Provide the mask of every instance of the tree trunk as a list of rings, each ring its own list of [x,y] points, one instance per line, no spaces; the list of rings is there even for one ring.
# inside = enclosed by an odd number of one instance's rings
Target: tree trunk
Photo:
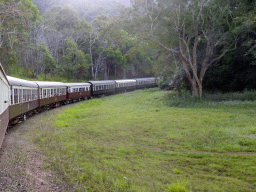
[[[197,88],[197,83],[194,77],[193,78],[191,83],[192,89],[192,95],[195,96],[199,96],[198,87]]]

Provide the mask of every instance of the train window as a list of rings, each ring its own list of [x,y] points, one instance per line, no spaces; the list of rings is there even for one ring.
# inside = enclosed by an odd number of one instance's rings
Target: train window
[[[24,97],[23,95],[23,101],[25,102],[29,100],[29,90],[28,89],[24,89],[23,92]]]
[[[14,89],[14,104],[17,104],[18,102],[18,89]]]
[[[33,89],[32,94],[33,97],[31,98],[34,100],[38,99],[37,98],[37,90],[35,89]]]
[[[34,100],[32,98],[33,94],[32,93],[33,89],[30,89],[29,101],[30,100]]]
[[[27,101],[29,101],[33,98],[31,98],[32,94],[31,92],[32,90],[31,89],[27,89]]]
[[[30,89],[26,89],[26,101],[30,101],[31,91]]]
[[[41,98],[46,98],[47,96],[47,90],[45,89],[43,89],[43,97]]]
[[[26,89],[23,89],[23,98],[22,102],[25,102],[26,100],[26,91],[27,93]]]

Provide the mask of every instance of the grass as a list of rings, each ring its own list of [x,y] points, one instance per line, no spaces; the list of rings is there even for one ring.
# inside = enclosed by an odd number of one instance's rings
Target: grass
[[[178,97],[176,92],[171,92],[166,96],[171,99],[169,99],[169,105],[175,107],[205,107],[213,105],[232,104],[240,102],[254,102],[256,99],[256,91],[246,91],[242,92],[226,93],[216,93],[210,94],[205,92],[203,96],[200,100],[198,97],[191,96],[190,92],[186,91],[183,91],[182,96],[183,97]]]
[[[46,125],[44,119],[32,130],[26,134],[46,155],[45,169],[52,169],[58,172],[64,180],[78,191],[169,191],[256,191],[256,174],[256,135],[256,115],[255,111],[256,103],[251,101],[241,102],[214,103],[209,105],[209,101],[195,104],[182,105],[182,107],[172,107],[178,99],[170,96],[171,92],[150,89],[137,91],[83,102],[75,107],[66,109],[56,116],[49,117]]]

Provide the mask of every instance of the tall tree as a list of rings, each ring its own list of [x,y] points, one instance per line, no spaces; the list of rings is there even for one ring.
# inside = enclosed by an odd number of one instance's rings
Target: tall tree
[[[45,46],[47,45],[41,45],[39,49],[40,54],[42,54],[42,58],[40,64],[40,65],[42,68],[42,70],[44,74],[44,80],[46,80],[46,75],[54,70],[56,61],[55,60],[52,56],[47,47]]]
[[[66,75],[66,77],[70,80],[72,77],[73,81],[82,79],[78,76],[80,70],[81,73],[82,71],[85,73],[87,68],[89,67],[88,61],[87,61],[84,53],[80,50],[79,50],[77,45],[73,40],[69,39],[66,38],[65,41],[66,49],[65,54],[63,57],[64,65],[62,65],[62,68],[65,70],[63,71]]]
[[[39,12],[37,8],[32,4],[30,0],[10,0],[6,1],[1,1],[0,4],[0,50],[1,48],[0,56],[0,60],[4,66],[10,65],[7,69],[7,73],[12,73],[8,69],[12,70],[12,64],[17,63],[18,56],[22,55],[18,49],[18,48],[23,46],[24,44],[27,46],[28,27],[29,23],[34,23],[38,18]],[[7,54],[10,57],[6,57]],[[18,62],[21,63],[23,62]]]
[[[196,0],[192,1],[188,0],[159,0],[155,3],[149,4],[148,1],[144,1],[143,7],[145,16],[143,19],[144,25],[141,26],[145,28],[142,33],[146,40],[147,39],[155,43],[169,52],[176,57],[184,70],[191,85],[192,94],[201,97],[203,89],[202,84],[206,71],[211,64],[221,58],[229,51],[236,48],[236,37],[233,31],[235,27],[234,22],[234,15],[232,11],[234,5],[230,1],[212,0]],[[221,47],[217,52],[216,47]],[[162,26],[168,26],[165,28]]]

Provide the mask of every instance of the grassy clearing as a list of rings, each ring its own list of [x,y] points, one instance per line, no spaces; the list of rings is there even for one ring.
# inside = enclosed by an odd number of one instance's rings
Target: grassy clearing
[[[255,111],[256,103],[252,102],[222,103],[210,104],[206,103],[180,108],[168,106],[176,100],[165,95],[170,92],[149,89],[86,101],[72,108],[66,109],[55,117],[50,118],[51,126],[39,126],[26,135],[45,152],[47,159],[45,169],[53,169],[62,175],[64,180],[71,185],[78,191],[206,191],[256,191],[256,154],[256,115]]]

